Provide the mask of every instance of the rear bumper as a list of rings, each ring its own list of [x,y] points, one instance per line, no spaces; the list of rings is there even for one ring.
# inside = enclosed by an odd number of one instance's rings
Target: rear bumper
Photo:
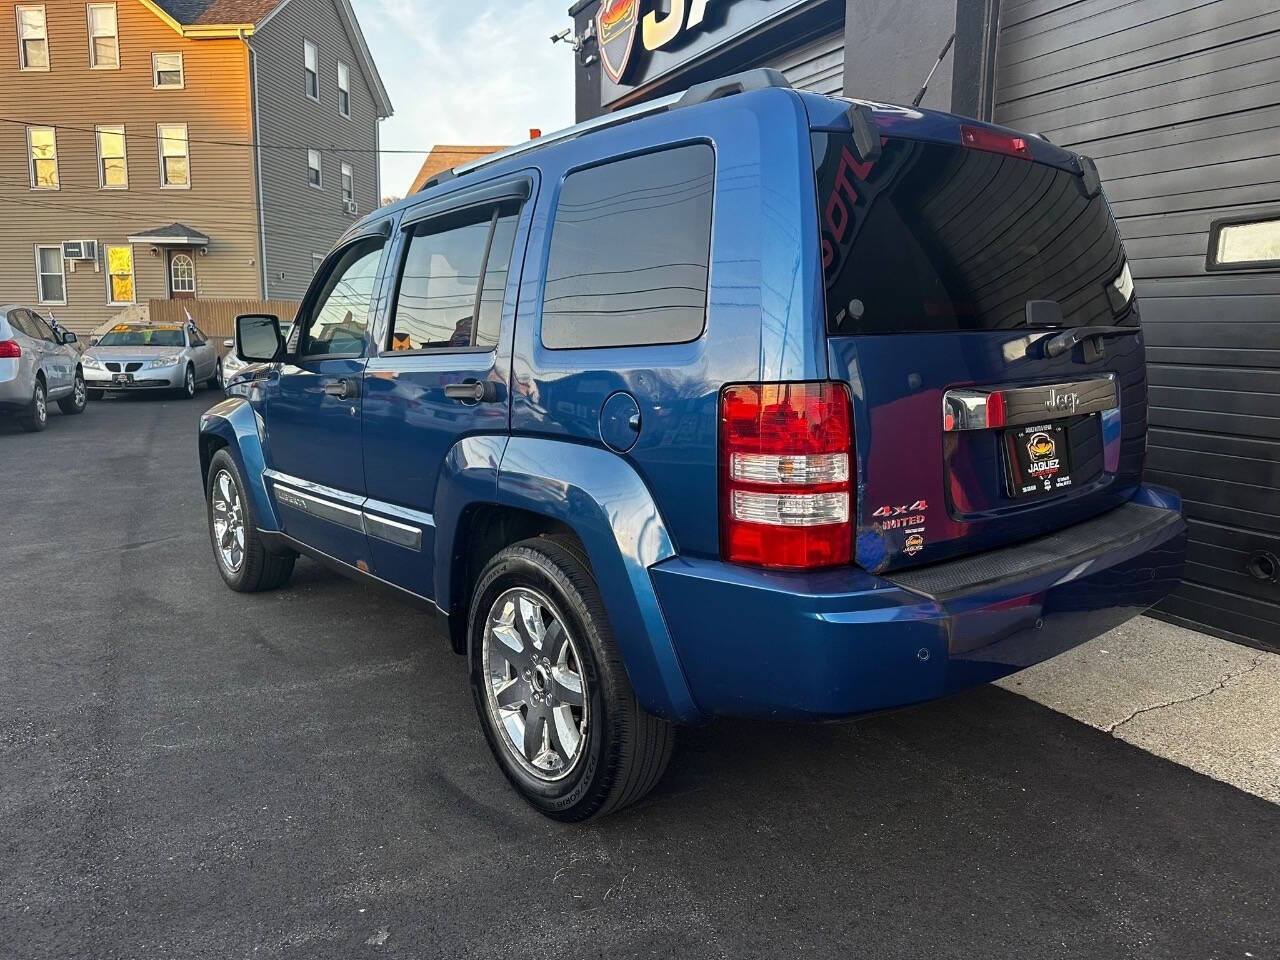
[[[1101,517],[1029,543],[885,578],[851,568],[804,575],[772,572],[676,556],[649,570],[689,685],[700,710],[709,715],[771,716],[816,719],[847,716],[931,699],[998,678],[1074,647],[1134,617],[1164,597],[1181,579],[1187,533],[1176,494],[1145,486],[1133,501]]]

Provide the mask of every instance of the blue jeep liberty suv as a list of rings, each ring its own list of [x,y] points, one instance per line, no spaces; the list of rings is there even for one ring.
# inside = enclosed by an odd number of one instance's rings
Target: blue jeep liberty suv
[[[357,222],[321,265],[286,341],[274,316],[238,317],[236,352],[249,363],[200,422],[199,449],[215,563],[232,590],[280,588],[301,553],[444,614],[454,651],[468,657],[476,708],[495,758],[517,791],[548,817],[583,821],[640,799],[660,778],[671,754],[674,727],[725,715],[829,720],[926,700],[1000,677],[1096,636],[1158,602],[1181,578],[1186,531],[1177,494],[1144,484],[1147,394],[1142,330],[1124,249],[1092,161],[1036,137],[946,114],[794,91],[773,71],[752,71],[589,122],[439,176],[418,193]]]

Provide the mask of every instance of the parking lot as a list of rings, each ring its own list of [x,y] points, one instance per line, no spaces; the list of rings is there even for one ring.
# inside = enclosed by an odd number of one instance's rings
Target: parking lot
[[[289,589],[250,597],[225,590],[209,553],[195,448],[196,418],[218,395],[200,391],[193,402],[146,397],[95,402],[82,417],[52,416],[48,431],[31,436],[0,423],[0,865],[0,957],[287,957],[1127,957],[1232,958],[1280,956],[1280,807],[1148,752],[1006,689],[989,686],[950,700],[846,724],[807,727],[728,721],[682,732],[669,773],[649,799],[611,819],[575,828],[546,821],[517,799],[490,758],[467,690],[465,665],[423,614],[301,560]]]

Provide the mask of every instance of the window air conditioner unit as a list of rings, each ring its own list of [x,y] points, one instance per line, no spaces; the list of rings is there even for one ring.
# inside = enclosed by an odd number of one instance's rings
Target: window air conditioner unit
[[[97,250],[97,242],[93,240],[79,240],[75,241],[63,241],[62,246],[64,260],[75,261],[87,261],[96,262],[98,257]]]
[[[347,214],[354,215],[357,213],[357,203],[353,200],[345,201],[345,209]]]

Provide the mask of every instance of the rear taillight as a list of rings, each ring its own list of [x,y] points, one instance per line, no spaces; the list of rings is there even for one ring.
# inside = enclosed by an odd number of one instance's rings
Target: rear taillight
[[[10,339],[8,340],[0,340],[0,359],[20,358],[22,354],[21,348],[16,340]]]
[[[851,558],[854,479],[849,396],[844,384],[829,382],[732,385],[722,391],[720,412],[722,555],[731,562],[779,568],[811,568],[850,563]]]
[[[965,147],[1031,159],[1031,153],[1026,138],[1018,136],[967,125],[961,125],[961,138]]]

